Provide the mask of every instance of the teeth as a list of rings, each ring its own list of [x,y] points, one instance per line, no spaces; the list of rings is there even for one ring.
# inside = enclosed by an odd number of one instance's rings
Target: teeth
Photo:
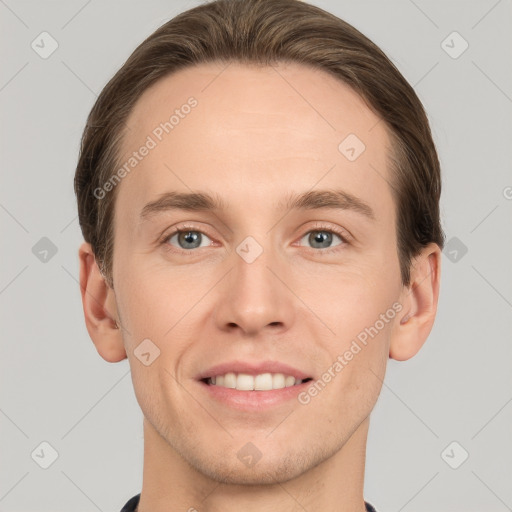
[[[237,380],[237,376],[233,373],[229,373],[222,376],[221,377],[221,381],[224,376],[224,380],[223,387],[232,388],[236,388]]]
[[[254,390],[269,390],[273,389],[273,378],[271,374],[269,373],[264,373],[266,374],[261,374],[256,376],[254,379]]]
[[[272,377],[272,388],[275,389],[280,389],[285,387],[285,376],[282,374],[274,374]]]
[[[253,376],[240,373],[242,374],[238,374],[236,382],[236,389],[239,390],[254,390],[254,386],[255,380]]]
[[[281,373],[277,373],[273,374],[269,373],[260,374],[255,376],[242,373],[236,374],[230,371],[228,374],[211,377],[208,382],[212,385],[234,389],[247,391],[252,390],[264,391],[276,389],[280,389],[303,383],[301,379],[296,379],[292,376],[286,376]]]

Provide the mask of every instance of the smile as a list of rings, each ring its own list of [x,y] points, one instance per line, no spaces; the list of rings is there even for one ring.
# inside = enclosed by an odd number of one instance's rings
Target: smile
[[[298,385],[311,380],[311,378],[299,379],[291,375],[286,375],[282,373],[264,373],[256,375],[252,375],[245,373],[239,373],[229,372],[225,374],[215,376],[202,380],[210,385],[243,391],[270,391]]]

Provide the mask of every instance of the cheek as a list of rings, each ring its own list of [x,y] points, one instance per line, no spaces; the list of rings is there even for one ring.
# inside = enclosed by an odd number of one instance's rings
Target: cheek
[[[387,324],[375,326],[372,314],[355,312],[346,321],[337,323],[338,335],[333,339],[323,342],[323,372],[311,387],[303,398],[304,402],[311,401],[315,411],[325,417],[325,421],[348,428],[357,426],[372,410],[380,393],[385,374],[389,350],[389,341],[392,329],[393,318]]]
[[[156,271],[144,271],[142,266],[126,261],[119,268],[118,277],[119,283],[117,295],[118,309],[125,328],[123,337],[132,370],[134,384],[141,407],[150,408],[163,388],[167,388],[172,395],[175,391],[176,379],[181,380],[185,368],[183,358],[190,344],[190,323],[194,318],[194,307],[204,294],[201,286],[190,286],[185,272],[176,272],[171,275]],[[142,357],[142,353],[150,353],[146,358]],[[144,359],[149,360],[148,367],[144,363]],[[154,412],[158,417],[158,409]]]
[[[398,268],[388,270],[377,265],[359,263],[358,267],[344,268],[329,268],[317,270],[314,275],[298,277],[300,285],[296,288],[301,298],[319,317],[324,323],[330,327],[332,336],[342,346],[367,328],[371,328],[378,321],[378,330],[385,334],[390,323],[396,314],[392,308],[398,297],[400,292]],[[384,323],[379,319],[384,315]],[[310,285],[313,281],[314,286]]]
[[[381,389],[389,353],[389,346],[394,322],[399,321],[398,314],[402,306],[397,302],[400,290],[398,268],[387,271],[379,265],[360,265],[356,270],[339,270],[323,277],[322,293],[312,288],[302,290],[304,300],[320,318],[333,331],[318,339],[318,344],[315,349],[315,358],[320,362],[323,372],[318,387],[318,394],[324,396],[317,402],[328,401],[327,410],[331,410],[331,415],[352,414],[362,417],[373,407]]]
[[[198,303],[204,293],[203,286],[198,286],[195,278],[196,284],[192,285],[185,269],[177,270],[172,273],[167,269],[164,273],[154,269],[145,272],[143,264],[131,263],[127,261],[119,267],[118,280],[119,284],[118,303],[119,310],[130,337],[136,336],[135,343],[141,336],[157,340],[163,340],[174,330],[179,327],[180,321],[194,305]]]

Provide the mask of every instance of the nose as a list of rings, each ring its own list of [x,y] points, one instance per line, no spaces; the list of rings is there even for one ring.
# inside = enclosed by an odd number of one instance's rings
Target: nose
[[[270,248],[265,248],[262,253],[253,260],[245,256],[256,248],[249,245],[249,250],[244,254],[242,245],[239,252],[234,252],[232,256],[233,262],[232,269],[223,281],[215,313],[215,320],[218,328],[224,331],[234,331],[238,330],[245,335],[256,335],[266,330],[275,333],[282,332],[289,329],[294,319],[294,295],[286,285],[287,279],[286,262]]]

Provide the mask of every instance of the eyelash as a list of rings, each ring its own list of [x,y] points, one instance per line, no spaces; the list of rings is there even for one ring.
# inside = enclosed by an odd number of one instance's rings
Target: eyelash
[[[300,240],[309,233],[314,232],[327,232],[337,235],[341,240],[340,244],[330,248],[322,249],[307,247],[305,248],[318,254],[319,253],[323,255],[331,253],[341,249],[350,243],[348,240],[349,236],[345,231],[321,224],[317,224],[311,229],[305,232],[299,239]],[[190,253],[190,255],[196,251],[194,250],[178,249],[168,243],[173,236],[184,232],[192,231],[200,233],[205,235],[212,239],[208,234],[192,225],[180,225],[170,233],[164,235],[159,244],[165,246],[165,249],[171,252],[184,253]]]

